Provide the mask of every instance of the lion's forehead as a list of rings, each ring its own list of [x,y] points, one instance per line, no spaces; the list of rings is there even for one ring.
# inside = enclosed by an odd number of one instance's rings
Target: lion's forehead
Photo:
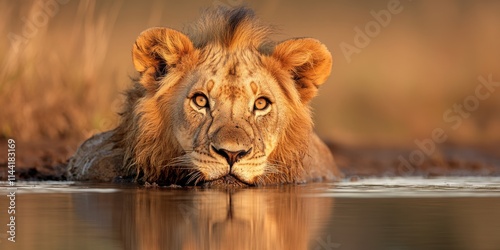
[[[234,101],[237,99],[252,102],[256,95],[260,94],[264,91],[270,92],[269,82],[271,81],[269,74],[262,62],[261,55],[257,52],[250,50],[228,51],[212,49],[210,54],[206,56],[199,65],[200,75],[203,76],[198,79],[198,85],[202,85],[207,91],[210,97],[224,101]]]
[[[263,56],[255,50],[249,49],[231,51],[220,49],[208,48],[205,52],[200,63],[201,68],[209,75],[214,78],[231,80],[251,78],[257,74],[261,73],[264,68],[261,57]],[[238,81],[233,81],[233,84],[237,84]]]
[[[245,86],[239,86],[231,84],[225,84],[221,86],[220,85],[217,97],[225,99],[229,101],[233,101],[233,102],[237,99],[242,99],[240,98],[248,97],[248,91],[243,87]]]

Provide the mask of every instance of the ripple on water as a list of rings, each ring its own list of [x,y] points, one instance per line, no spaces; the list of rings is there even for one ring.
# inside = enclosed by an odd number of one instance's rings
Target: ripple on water
[[[368,178],[353,182],[346,180],[336,183],[329,184],[329,187],[323,192],[314,196],[331,197],[374,198],[401,197],[415,198],[430,197],[500,197],[500,177],[444,177],[434,178],[412,177],[399,177],[395,178]]]

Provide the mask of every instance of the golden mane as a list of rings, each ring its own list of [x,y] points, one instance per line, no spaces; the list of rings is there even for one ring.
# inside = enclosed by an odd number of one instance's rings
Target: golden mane
[[[233,49],[245,47],[251,47],[260,49],[270,43],[269,36],[273,33],[271,27],[264,25],[257,19],[253,10],[244,7],[234,8],[227,8],[221,6],[217,8],[211,8],[204,11],[198,21],[187,27],[186,33],[193,43],[195,47],[201,49],[209,45],[218,45],[224,48]]]

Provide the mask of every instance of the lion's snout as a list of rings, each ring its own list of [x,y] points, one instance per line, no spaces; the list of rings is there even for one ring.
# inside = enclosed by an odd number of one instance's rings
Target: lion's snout
[[[230,151],[226,149],[222,148],[216,148],[216,147],[212,145],[212,150],[213,148],[214,152],[224,157],[229,165],[231,167],[232,167],[234,163],[235,163],[245,156],[249,154],[251,152],[252,148],[251,148],[248,150]]]
[[[230,127],[226,126],[223,126],[213,133],[211,137],[211,148],[214,153],[225,158],[230,167],[231,167],[237,162],[246,156],[249,155],[252,150],[252,142],[248,134],[239,126]]]

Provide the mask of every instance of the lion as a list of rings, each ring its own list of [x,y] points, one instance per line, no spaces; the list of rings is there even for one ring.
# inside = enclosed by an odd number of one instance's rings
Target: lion
[[[126,100],[119,125],[115,129],[95,136],[85,141],[69,161],[68,176],[73,180],[116,181],[131,181],[169,185],[220,186],[254,186],[327,180],[331,181],[343,176],[336,166],[330,151],[313,130],[310,102],[330,74],[332,65],[332,57],[325,45],[313,38],[295,38],[276,43],[268,39],[273,31],[257,19],[251,9],[244,7],[232,8],[218,7],[204,11],[198,22],[191,25],[185,33],[161,26],[142,31],[132,48],[133,64],[139,75],[126,94]]]

